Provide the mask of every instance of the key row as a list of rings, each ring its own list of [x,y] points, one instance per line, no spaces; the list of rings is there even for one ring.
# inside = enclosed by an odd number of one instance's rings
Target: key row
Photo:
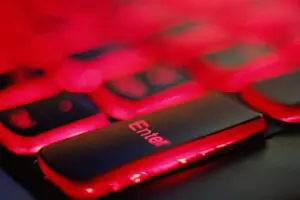
[[[215,35],[207,41],[207,36],[214,35],[211,31],[215,29],[208,26],[208,32],[198,32],[197,24],[191,23],[185,23],[168,30],[166,34],[170,36],[151,40],[147,44],[135,46],[135,48],[123,47],[113,44],[71,55],[58,66],[43,70],[44,74],[37,75],[50,80],[53,84],[62,89],[73,92],[83,92],[87,93],[99,89],[104,83],[117,80],[136,73],[139,73],[158,65],[162,65],[185,68],[192,77],[203,84],[209,89],[227,92],[238,92],[248,85],[256,81],[276,76],[298,67],[300,59],[292,52],[300,48],[300,44],[297,40],[285,45],[280,49],[266,43],[258,39],[242,38],[231,39],[220,34],[220,40],[215,40]],[[1,74],[0,84],[2,89],[7,88],[9,82],[7,77],[18,76],[19,71],[23,71],[18,69]],[[164,49],[157,47],[162,43],[166,45]],[[199,40],[191,39],[191,35],[196,35]],[[16,86],[20,90],[23,86]],[[25,81],[23,76],[20,81]]]
[[[114,81],[108,82],[100,89],[92,93],[86,95],[66,92],[53,86],[51,81],[38,78],[10,88],[3,90],[1,94],[0,103],[1,130],[0,131],[2,144],[11,151],[18,154],[33,154],[46,145],[105,126],[109,124],[108,116],[112,117],[118,120],[128,120],[134,117],[160,110],[171,106],[188,102],[197,98],[202,98],[207,96],[209,90],[190,76],[181,68],[165,67],[160,66]],[[299,69],[295,69],[287,72],[282,75],[255,82],[247,86],[240,92],[240,96],[250,107],[275,119],[289,123],[295,123],[300,122],[298,105],[300,98],[297,88],[300,81],[300,76]]]
[[[15,65],[2,67],[4,72],[20,65],[31,66],[39,68],[57,68],[66,71],[70,65],[77,65],[69,60],[70,55],[91,51],[97,49],[102,58],[97,59],[100,73],[106,79],[107,70],[111,74],[113,70],[105,69],[108,64],[116,66],[122,71],[127,67],[108,59],[119,54],[124,59],[133,58],[132,54],[136,54],[137,64],[141,67],[138,61],[162,59],[170,65],[180,65],[198,57],[214,48],[213,50],[233,45],[237,37],[256,38],[276,47],[289,46],[293,48],[298,48],[297,38],[299,37],[298,30],[293,30],[299,23],[299,13],[295,6],[286,5],[279,7],[283,2],[277,3],[271,2],[259,4],[253,0],[238,2],[234,0],[226,1],[226,4],[221,2],[216,6],[206,1],[207,8],[192,1],[181,3],[177,1],[172,4],[177,7],[183,9],[185,4],[196,7],[202,6],[202,9],[220,11],[216,16],[199,16],[181,17],[176,10],[172,14],[166,13],[165,4],[170,4],[169,0],[164,3],[158,2],[147,3],[143,1],[131,1],[116,7],[116,15],[108,16],[109,20],[103,19],[97,15],[79,14],[64,20],[57,16],[49,16],[48,10],[34,16],[36,9],[31,10],[31,18],[35,19],[37,33],[30,37],[24,37],[26,42],[20,42],[11,49],[7,50],[9,56],[5,56],[5,49],[1,50],[0,65]],[[136,45],[151,47],[152,58],[147,51],[146,52],[135,49]],[[246,4],[252,1],[251,9],[242,9]],[[128,56],[124,51],[136,51]],[[45,6],[52,10],[51,1]],[[111,25],[112,19],[117,20],[116,25]],[[89,61],[86,66],[92,67]],[[94,4],[86,3],[88,7]],[[287,58],[292,51],[288,51]],[[39,8],[44,5],[35,5]],[[83,7],[86,2],[81,2]],[[244,13],[237,12],[238,9]],[[50,25],[48,29],[45,24]],[[108,31],[109,27],[113,30]],[[128,46],[132,48],[127,50]],[[223,15],[220,10],[224,11]],[[64,4],[59,2],[61,6]]]
[[[91,199],[100,197],[112,192],[116,192],[131,185],[138,184],[153,177],[187,165],[189,163],[205,159],[212,155],[237,146],[254,138],[259,141],[263,140],[267,125],[262,113],[287,123],[300,123],[298,104],[300,100],[297,86],[300,82],[300,71],[296,70],[283,75],[256,82],[241,92],[240,96],[253,109],[226,95],[213,92],[207,92],[202,97],[152,113],[135,117],[98,130],[93,131],[46,147],[39,152],[38,161],[42,171],[49,180],[70,197],[78,199]]]

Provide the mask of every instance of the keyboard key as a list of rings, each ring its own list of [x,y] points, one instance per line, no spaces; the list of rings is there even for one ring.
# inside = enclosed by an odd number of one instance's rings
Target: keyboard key
[[[31,80],[27,80],[23,81],[22,82],[17,84],[13,84],[0,91],[0,111],[12,108],[21,105],[29,103],[40,100],[47,97],[57,94],[60,90],[56,85],[54,85],[52,81],[48,79],[43,77],[39,77]]]
[[[181,68],[161,66],[157,66],[148,70],[105,83],[103,87],[98,91],[94,92],[93,95],[99,105],[108,115],[117,119],[128,119],[141,114],[150,112],[175,104],[181,103],[203,95],[205,90],[199,83],[194,80]]]
[[[49,76],[54,79],[56,84],[63,89],[74,92],[91,92],[99,88],[99,87],[103,82],[122,77],[142,70],[151,67],[154,61],[149,50],[143,47],[131,48],[126,48],[116,45],[103,46],[103,47],[84,52],[70,55],[70,58],[64,60],[58,68],[49,70]]]
[[[79,94],[72,94],[64,92],[59,93],[59,94],[37,101],[0,112],[0,136],[2,144],[10,151],[17,154],[34,154],[41,148],[51,143],[81,134],[94,129],[103,127],[109,123],[106,117],[92,101],[89,97]]]
[[[25,81],[28,80],[41,77],[43,76],[43,71],[41,70],[33,69],[25,67],[20,67],[12,71],[1,74],[0,75],[0,91],[8,88],[11,86],[18,84],[20,84]]]
[[[191,65],[191,72],[200,80],[207,84],[209,88],[227,92],[237,92],[253,82],[277,75],[281,74],[293,67],[286,64],[280,55],[275,52],[275,48],[264,43],[254,40],[241,40],[235,42],[224,44],[213,51],[208,52]]]
[[[131,77],[125,77],[115,81],[111,81],[110,84],[108,82],[109,87],[113,90],[118,92],[121,96],[125,96],[130,99],[141,99],[146,95],[148,87],[147,89],[147,87],[143,82],[142,80],[134,76],[129,76]]]
[[[176,70],[168,68],[165,68],[161,67],[163,68],[158,68],[150,69],[150,70],[146,72],[147,79],[152,85],[157,86],[162,86],[162,87],[166,85],[171,84],[179,80],[184,78],[182,75],[184,74],[179,74]]]
[[[299,107],[300,101],[300,95],[298,91],[298,86],[300,83],[300,70],[295,70],[297,71],[290,72],[281,76],[276,77],[255,83],[249,87],[242,91],[241,95],[244,100],[250,105],[261,112],[278,120],[290,123],[300,123],[300,111]]]
[[[13,84],[13,81],[11,77],[11,73],[7,72],[9,73],[0,74],[0,91],[8,87]]]
[[[192,60],[198,57],[202,53],[229,39],[228,37],[229,35],[224,30],[208,21],[203,21],[189,21],[180,23],[168,29],[160,35],[157,42],[161,49],[162,56],[164,60],[172,65],[181,64],[186,64]]]
[[[261,115],[234,101],[220,94],[210,93],[206,97],[172,107],[127,121],[120,122],[112,126],[51,145],[45,148],[40,152],[39,165],[46,176],[69,196],[76,199],[96,198],[121,189],[128,186],[139,183],[152,177],[157,176],[195,161],[206,158],[211,154],[255,136],[263,136],[262,132],[266,126]]]

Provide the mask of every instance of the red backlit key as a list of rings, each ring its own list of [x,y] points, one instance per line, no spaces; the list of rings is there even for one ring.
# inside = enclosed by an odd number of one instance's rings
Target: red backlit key
[[[201,53],[205,52],[219,44],[229,39],[228,34],[224,30],[217,26],[211,23],[204,20],[205,21],[190,21],[181,23],[174,26],[165,31],[158,39],[158,44],[161,48],[162,56],[164,60],[172,65],[185,64],[199,56]]]
[[[267,115],[279,120],[290,123],[300,123],[300,95],[299,91],[300,77],[300,70],[295,70],[297,71],[290,72],[281,76],[276,77],[255,83],[246,89],[241,93],[243,99],[250,105],[254,108],[266,114]]]
[[[41,150],[39,158],[39,165],[47,178],[72,198],[81,199],[93,199],[143,181],[152,177],[157,176],[195,161],[207,158],[210,154],[221,151],[225,148],[257,136],[262,139],[265,123],[260,114],[245,107],[220,94],[210,93],[205,97],[143,116],[118,123],[98,131],[95,131],[51,145]]]
[[[54,80],[57,85],[66,90],[74,92],[90,92],[96,90],[103,82],[122,77],[151,67],[154,62],[151,51],[144,47],[126,48],[116,45],[107,45],[102,47],[71,55],[71,58],[63,60],[60,66],[50,71],[49,74]]]
[[[30,103],[58,93],[61,90],[56,86],[54,85],[52,81],[49,80],[44,78],[39,78],[37,79],[25,81],[20,84],[13,85],[5,89],[0,92],[0,111],[24,104]]]
[[[147,93],[147,87],[142,80],[137,77],[133,76],[129,76],[131,77],[125,77],[115,81],[111,81],[110,88],[111,89],[119,93],[120,96],[127,96],[127,98],[134,99],[140,99],[144,97]]]
[[[174,83],[175,82],[179,79],[181,78],[180,75],[176,69],[160,67],[152,69],[151,69],[148,71],[146,73],[147,80],[154,86],[162,86]]]
[[[35,78],[42,77],[43,75],[43,71],[41,70],[32,69],[23,67],[20,67],[12,71],[3,73],[4,74],[0,74],[0,90],[2,90],[10,87],[16,84],[19,84],[27,80],[33,79]]]
[[[23,67],[20,67],[14,70],[0,75],[0,111],[6,109],[31,102],[54,94],[59,90],[50,80],[44,77],[44,72],[41,70]]]
[[[141,114],[150,112],[175,104],[181,103],[203,95],[205,91],[201,84],[191,79],[189,75],[181,68],[158,66],[148,70],[105,83],[101,89],[93,94],[98,103],[104,110],[107,113],[111,116],[117,119],[128,119]]]
[[[63,92],[58,94],[41,100],[26,104],[0,112],[0,142],[10,151],[17,154],[34,154],[41,148],[49,144],[93,130],[104,126],[109,123],[105,116],[87,96],[78,94],[72,94]]]
[[[208,52],[191,65],[191,70],[194,75],[209,86],[210,88],[227,92],[236,92],[255,81],[278,75],[290,69],[292,66],[286,64],[283,60],[281,56],[276,53],[274,48],[256,40],[242,40],[236,42],[226,43],[213,50]]]
[[[11,73],[7,72],[9,73],[0,74],[0,91],[8,87],[13,84],[13,81],[11,77]]]

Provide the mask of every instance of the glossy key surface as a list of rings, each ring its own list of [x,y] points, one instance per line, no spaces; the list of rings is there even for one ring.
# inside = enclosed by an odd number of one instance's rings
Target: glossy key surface
[[[18,84],[26,80],[37,78],[43,76],[43,71],[41,70],[24,67],[20,67],[19,69],[15,69],[15,70],[0,74],[0,91],[5,89],[15,84]]]
[[[200,159],[210,153],[244,140],[264,130],[264,123],[260,114],[220,94],[211,93],[205,97],[143,116],[117,123],[109,127],[70,139],[44,148],[40,154],[40,163],[43,170],[50,178],[52,182],[60,187],[68,194],[74,197],[96,197],[112,191],[113,185],[122,188],[132,184],[129,178],[135,174],[140,174],[142,180],[171,170],[180,166],[181,158],[186,162]],[[93,192],[87,193],[85,187],[90,187]],[[77,185],[78,180],[81,184]],[[79,190],[74,191],[75,187]]]
[[[9,109],[0,112],[0,128],[1,136],[0,136],[2,144],[12,152],[20,154],[29,154],[36,153],[41,147],[60,140],[83,133],[90,130],[106,125],[108,122],[105,116],[88,96],[79,94],[71,94],[66,92],[62,92],[57,95]]]
[[[299,108],[300,98],[298,86],[300,83],[300,70],[296,70],[291,72],[284,74],[283,75],[255,83],[244,90],[241,94],[244,100],[250,105],[260,111],[276,119],[281,120],[286,122],[295,123],[299,122],[300,109]]]
[[[9,129],[18,135],[23,136],[34,136],[50,130],[70,123],[96,114],[100,112],[96,105],[85,95],[77,95],[65,93],[62,93],[54,97],[45,99],[43,100],[3,111],[0,113],[1,119],[2,124]]]
[[[290,106],[295,106],[299,105],[300,101],[300,94],[299,90],[300,78],[300,70],[296,70],[296,71],[271,79],[259,82],[254,84],[253,86],[255,90],[273,101],[274,101],[283,105]]]
[[[175,67],[159,65],[147,70],[107,82],[100,90],[93,93],[93,95],[99,105],[111,116],[117,119],[128,119],[138,115],[151,112],[172,105],[184,102],[200,96],[204,94],[205,90],[203,86],[191,77],[183,67]]]
[[[197,79],[207,84],[208,88],[219,90],[225,92],[238,92],[245,87],[254,82],[284,73],[295,66],[286,63],[281,55],[277,51],[275,47],[264,42],[254,39],[245,39],[233,42],[228,42],[221,45],[214,50],[208,52],[192,64],[190,69]]]

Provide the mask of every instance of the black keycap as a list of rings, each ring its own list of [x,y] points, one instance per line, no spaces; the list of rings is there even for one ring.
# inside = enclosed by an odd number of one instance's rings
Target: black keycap
[[[72,94],[64,92],[56,96],[52,97],[28,104],[0,112],[0,120],[5,127],[14,133],[21,136],[35,136],[42,133],[56,128],[67,124],[90,116],[100,112],[96,106],[87,96],[79,94]]]
[[[297,71],[290,73],[277,77],[256,83],[254,84],[253,88],[259,93],[271,100],[278,103],[288,106],[292,106],[299,105],[300,101],[300,94],[299,90],[300,82],[300,70],[297,70]]]
[[[3,73],[5,74],[0,74],[0,91],[7,88],[8,87],[13,83],[13,80],[11,78],[11,73]]]
[[[0,74],[0,90],[6,89],[7,88],[14,84],[20,83],[25,80],[31,79],[43,76],[44,75],[44,71],[39,69],[35,69],[26,67],[19,67],[18,69],[13,71],[7,72],[3,74]]]
[[[70,55],[70,59],[71,58],[75,60],[81,61],[85,61],[97,58],[98,57],[105,53],[106,53],[119,47],[120,46],[116,45],[112,44],[113,45],[109,45],[101,47],[88,50],[88,51],[76,53]]]
[[[245,43],[237,43],[232,46],[228,47],[228,48],[215,53],[211,53],[205,56],[205,60],[215,64],[220,65],[220,67],[227,69],[233,69],[241,67],[255,59],[256,59],[260,56],[264,55],[270,51],[270,50],[267,46],[261,45],[253,45]]]
[[[171,67],[155,67],[151,69],[140,73],[138,73],[127,78],[130,79],[135,79],[137,83],[135,84],[143,84],[143,86],[133,88],[132,86],[128,86],[126,90],[126,85],[124,85],[124,79],[122,79],[122,89],[118,88],[118,80],[112,81],[105,84],[105,87],[115,94],[126,99],[133,100],[142,100],[150,96],[152,96],[167,89],[171,88],[184,83],[193,79],[182,69]],[[135,92],[130,90],[136,89],[136,90],[140,89],[145,88],[145,91],[137,91]],[[128,80],[127,83],[130,81]],[[125,91],[128,90],[128,92]]]
[[[295,70],[295,71],[276,77],[261,81],[254,84],[242,91],[241,95],[245,102],[255,109],[271,117],[284,122],[291,123],[300,123],[300,95],[298,87],[300,83],[300,70]]]
[[[88,184],[92,179],[95,184],[95,178],[106,174],[115,169],[119,174],[114,181],[118,183],[118,179],[122,179],[119,183],[120,188],[128,186],[125,180],[131,176],[126,170],[123,171],[120,167],[140,161],[139,168],[141,168],[141,162],[146,158],[152,155],[162,155],[168,151],[172,156],[154,158],[153,162],[148,162],[148,166],[143,166],[143,173],[147,174],[147,177],[155,176],[174,168],[174,161],[182,163],[188,162],[188,159],[178,159],[184,155],[191,155],[196,157],[210,151],[216,151],[216,149],[244,140],[264,130],[264,122],[259,113],[255,112],[244,106],[233,101],[227,97],[216,93],[212,93],[203,98],[143,116],[138,117],[131,120],[119,122],[109,127],[57,143],[44,148],[40,153],[40,158],[44,164],[60,175],[71,181],[86,183],[91,187],[92,184]],[[96,188],[90,188],[90,192],[83,192],[82,196],[76,196],[82,190],[71,191],[69,187],[59,186],[68,194],[75,197],[94,197],[110,192]],[[195,147],[204,148],[200,151],[196,152],[186,145],[195,142],[201,142]],[[47,176],[56,184],[60,184],[58,180],[49,174]],[[173,149],[180,153],[172,154]],[[167,158],[173,161],[161,161]],[[134,165],[128,169],[134,170]],[[238,127],[243,129],[233,129]],[[209,142],[210,138],[214,138]],[[222,137],[222,141],[218,140]],[[235,137],[242,137],[238,139]]]

